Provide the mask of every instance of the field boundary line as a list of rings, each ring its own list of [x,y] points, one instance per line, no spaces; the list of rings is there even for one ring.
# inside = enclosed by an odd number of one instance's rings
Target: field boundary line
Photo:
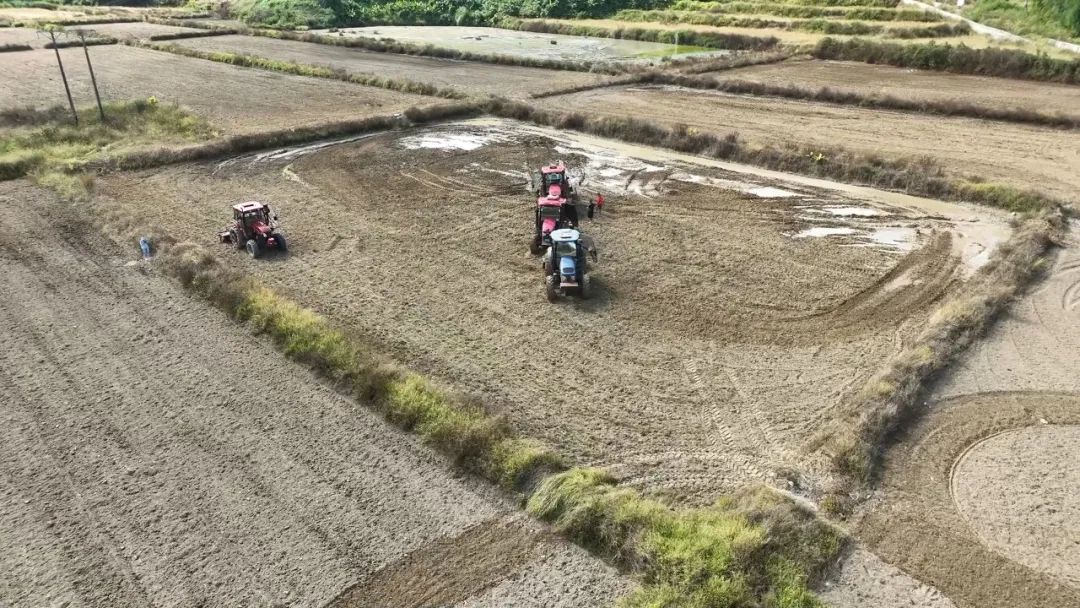
[[[301,76],[332,79],[363,86],[369,86],[407,93],[458,100],[467,98],[467,94],[450,87],[443,87],[406,79],[384,77],[368,73],[355,73],[340,69],[265,58],[260,56],[222,52],[203,51],[174,44],[164,44],[152,41],[127,40],[122,43],[132,47],[169,53],[185,57],[217,62],[237,66],[274,71]]]
[[[1067,129],[1080,129],[1080,115],[1053,114],[1017,108],[1000,108],[959,101],[910,100],[890,95],[878,96],[826,87],[815,89],[794,85],[776,85],[752,81],[691,76],[662,72],[651,72],[637,77],[636,84],[649,83],[723,92],[729,94],[800,100],[878,110],[885,110],[1016,123]]]

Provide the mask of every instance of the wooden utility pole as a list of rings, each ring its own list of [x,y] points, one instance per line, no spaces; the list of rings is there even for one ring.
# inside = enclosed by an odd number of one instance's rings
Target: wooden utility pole
[[[94,72],[88,52],[88,47],[86,43],[86,32],[78,29],[77,34],[81,40],[89,71],[101,120],[103,124],[106,119],[99,93]]]
[[[50,37],[53,45],[62,79],[69,104],[75,124],[78,125],[79,123],[78,115],[74,105],[73,100],[68,83],[57,44],[56,35],[56,29],[51,28],[46,30]]]

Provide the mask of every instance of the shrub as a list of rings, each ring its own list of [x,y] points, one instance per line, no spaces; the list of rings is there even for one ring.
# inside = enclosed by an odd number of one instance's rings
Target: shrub
[[[858,61],[874,64],[885,64],[900,67],[968,74],[1080,84],[1080,59],[1066,60],[1052,58],[1044,54],[1033,54],[1017,50],[988,48],[984,49],[972,49],[963,45],[912,44],[904,45],[878,42],[862,39],[842,41],[826,37],[812,49],[811,54],[819,59]]]

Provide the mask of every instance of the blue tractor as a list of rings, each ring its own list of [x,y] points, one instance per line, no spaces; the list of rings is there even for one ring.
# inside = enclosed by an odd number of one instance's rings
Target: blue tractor
[[[590,292],[590,282],[588,266],[589,257],[595,262],[597,258],[597,251],[591,239],[575,229],[557,229],[550,233],[551,245],[543,255],[544,280],[546,296],[550,302],[556,301],[559,295],[576,295],[583,299],[589,298]]]

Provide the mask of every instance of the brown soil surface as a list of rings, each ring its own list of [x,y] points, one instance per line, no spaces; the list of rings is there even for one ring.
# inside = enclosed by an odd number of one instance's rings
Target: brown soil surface
[[[1019,429],[1080,424],[1080,395],[1044,392],[999,392],[953,398],[932,404],[926,416],[915,424],[887,454],[879,498],[872,502],[856,529],[859,538],[886,561],[937,587],[960,607],[985,608],[1036,606],[1043,608],[1065,608],[1080,605],[1080,586],[1058,577],[1070,562],[1075,569],[1076,519],[1072,519],[1060,527],[1044,527],[1048,521],[1033,513],[999,513],[1015,522],[1018,518],[1041,538],[1060,537],[1036,549],[1034,537],[1002,553],[999,543],[986,543],[980,536],[981,528],[958,510],[953,493],[954,465],[969,448],[988,436]],[[983,510],[987,518],[998,512],[1000,494],[1031,492],[1025,501],[1037,501],[1043,509],[1068,513],[1068,501],[1075,498],[1075,485],[1064,494],[1052,492],[1062,475],[1076,476],[1075,443],[1062,458],[1027,475],[1016,475],[989,487],[977,497],[964,494],[963,511]],[[1037,442],[1024,448],[1027,454],[1010,450],[1006,461],[994,459],[994,466],[1019,459],[1041,458],[1030,453],[1051,447],[1051,442]],[[1059,575],[1046,574],[1046,569],[1054,569]],[[1065,548],[1065,557],[1054,553]],[[1020,533],[1014,527],[1007,532]],[[1024,563],[1011,558],[1022,557]]]
[[[539,581],[528,592],[552,606],[606,606],[630,584],[580,550],[557,541],[482,483],[458,476],[428,448],[335,391],[157,273],[101,238],[87,219],[24,181],[0,184],[0,266],[5,277],[4,297],[0,299],[0,568],[0,599],[13,606],[289,605],[322,606],[349,589],[385,589],[386,580],[406,580],[448,602],[486,596],[505,579],[544,563],[550,585]],[[428,562],[437,554],[441,565],[424,576],[407,565]],[[565,581],[592,580],[591,588],[567,595]],[[382,606],[416,605],[396,600]],[[415,592],[401,588],[396,598]]]
[[[447,87],[451,87],[473,93],[493,94],[511,97],[524,97],[539,92],[602,81],[606,76],[581,72],[543,69],[372,52],[356,49],[319,44],[240,35],[177,40],[175,44],[201,50],[240,53],[300,63],[333,67],[356,73],[368,73],[390,78],[402,78]]]
[[[31,28],[0,28],[0,46],[12,44],[26,44],[36,48],[40,48],[50,40],[45,34],[40,33],[36,30]],[[3,56],[6,53],[0,53],[0,65],[11,62],[11,60],[5,60]]]
[[[1080,114],[1080,87],[1060,84],[977,76],[958,75],[852,62],[809,60],[790,60],[782,63],[747,67],[710,74],[725,79],[747,80],[779,85],[793,85],[815,89],[825,87],[836,90],[883,96],[888,95],[906,99],[917,99],[964,102],[998,108],[1019,108],[1036,111],[1072,115]]]
[[[820,589],[819,597],[831,608],[956,608],[954,604],[939,591],[912,577],[896,567],[886,563],[862,546],[856,546],[843,558],[839,569]]]
[[[325,79],[304,77],[238,67],[156,51],[114,45],[94,47],[90,51],[103,101],[120,101],[154,96],[163,102],[175,102],[208,119],[227,134],[247,133],[378,115],[393,114],[413,106],[437,103],[437,99]],[[54,53],[49,49],[13,53],[0,53],[0,66],[6,75],[0,82],[0,108],[36,107],[41,108],[67,104]],[[73,48],[60,51],[77,106],[91,106],[94,102],[94,96],[82,48]]]
[[[1080,305],[1080,237],[1074,224],[1068,240],[1055,256],[1047,276],[1033,287],[1032,291],[1012,307],[994,326],[986,338],[976,343],[965,356],[952,366],[949,372],[935,387],[934,398],[941,399],[968,394],[1015,390],[1080,392]]]
[[[1080,426],[1038,425],[1011,430],[987,438],[970,447],[956,463],[952,475],[952,492],[958,510],[983,542],[1005,556],[1038,571],[1046,572],[1074,587],[1080,588],[1080,506],[1075,493],[1080,487]]]
[[[767,478],[773,466],[798,466],[801,446],[825,421],[841,397],[857,387],[903,340],[957,276],[948,235],[930,220],[884,214],[878,221],[923,232],[910,255],[846,238],[793,238],[789,236],[817,222],[800,214],[806,208],[851,200],[804,189],[787,198],[766,198],[675,179],[687,167],[644,167],[603,182],[607,169],[642,163],[627,158],[590,169],[593,187],[617,187],[605,213],[585,229],[597,238],[602,256],[594,277],[598,292],[592,300],[544,301],[539,262],[527,252],[533,212],[523,169],[560,157],[579,169],[613,152],[567,148],[544,136],[495,129],[492,141],[473,150],[412,149],[426,137],[471,143],[488,135],[453,125],[406,136],[388,134],[303,155],[282,153],[101,179],[98,198],[170,227],[178,237],[209,243],[236,201],[259,199],[276,205],[291,241],[288,257],[254,261],[222,247],[220,255],[331,318],[334,323],[383,343],[408,365],[433,373],[506,415],[525,435],[543,438],[582,463],[604,465],[641,486],[686,500],[709,501],[724,487]],[[863,219],[835,218],[835,224],[864,227]],[[702,166],[703,176],[741,178]]]
[[[552,109],[570,108],[592,114],[633,117],[668,125],[683,124],[722,134],[735,132],[755,145],[778,145],[789,142],[826,147],[832,145],[889,158],[931,156],[955,174],[976,176],[1026,189],[1034,187],[1063,200],[1080,201],[1080,140],[1076,132],[982,120],[865,109],[840,105],[735,95],[673,87],[610,87],[537,101]]]

